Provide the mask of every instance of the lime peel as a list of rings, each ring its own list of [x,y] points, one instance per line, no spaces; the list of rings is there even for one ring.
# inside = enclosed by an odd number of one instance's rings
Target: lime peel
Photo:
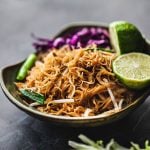
[[[113,62],[112,67],[113,67],[113,71],[119,80],[125,85],[130,88],[135,89],[141,89],[150,85],[150,56],[146,54],[134,52],[130,53],[118,56]]]
[[[132,24],[125,21],[117,21],[110,23],[109,28],[111,43],[115,51],[116,51],[118,55],[131,52],[144,52],[142,51],[146,50],[147,46],[146,42],[139,30]]]

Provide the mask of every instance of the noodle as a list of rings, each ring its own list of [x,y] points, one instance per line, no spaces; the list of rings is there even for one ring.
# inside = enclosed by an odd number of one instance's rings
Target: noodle
[[[45,54],[39,54],[39,58],[36,62],[34,67],[30,71],[24,83],[15,83],[19,89],[21,88],[30,89],[34,91],[45,95],[46,99],[44,105],[32,104],[32,101],[27,101],[30,106],[34,107],[39,111],[56,115],[61,115],[74,117],[78,116],[99,115],[103,113],[110,112],[114,110],[118,111],[130,104],[134,93],[119,83],[115,77],[112,71],[112,60],[116,57],[115,53],[111,53],[107,52],[84,48],[77,49],[71,50],[67,47],[63,47],[58,50],[54,49]],[[128,92],[128,95],[125,94]]]

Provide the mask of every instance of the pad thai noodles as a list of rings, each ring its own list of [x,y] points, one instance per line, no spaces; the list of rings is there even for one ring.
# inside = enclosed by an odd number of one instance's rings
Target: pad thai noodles
[[[125,107],[131,103],[134,95],[134,92],[130,90],[120,83],[116,78],[112,70],[112,62],[117,55],[114,53],[106,52],[99,50],[98,51],[96,46],[74,49],[70,50],[69,46],[64,46],[58,49],[51,49],[44,53],[43,52],[39,53],[35,64],[28,73],[26,77],[25,81],[15,83],[18,89],[27,89],[40,94],[44,95],[45,99],[44,103],[42,104],[34,102],[29,99],[25,98],[24,102],[31,107],[35,108],[39,111],[49,114],[65,116],[76,117],[82,117],[100,115],[114,111],[118,111]]]

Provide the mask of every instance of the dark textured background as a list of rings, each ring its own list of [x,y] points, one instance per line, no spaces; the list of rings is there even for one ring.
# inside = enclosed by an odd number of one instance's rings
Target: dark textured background
[[[20,61],[34,51],[31,45],[32,41],[30,35],[32,32],[39,36],[46,37],[51,37],[61,29],[66,24],[77,21],[95,21],[108,23],[114,20],[127,20],[137,25],[146,37],[150,38],[150,0],[77,0],[0,0],[0,67],[16,63]],[[79,133],[83,133],[94,139],[104,139],[106,142],[112,138],[123,144],[128,146],[130,140],[143,144],[144,139],[150,139],[150,97],[146,100],[144,104],[133,113],[124,119],[116,123],[104,127],[88,128],[83,129],[58,127],[42,122],[31,117],[19,110],[8,101],[0,90],[0,150],[65,150],[69,149],[66,142],[70,139],[77,140],[77,136]]]

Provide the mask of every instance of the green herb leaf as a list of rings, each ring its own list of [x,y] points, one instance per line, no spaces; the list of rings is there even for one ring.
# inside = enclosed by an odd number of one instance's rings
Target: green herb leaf
[[[26,97],[30,99],[31,100],[35,101],[41,104],[44,104],[45,98],[43,94],[37,93],[30,90],[24,89],[20,89],[21,94]]]

